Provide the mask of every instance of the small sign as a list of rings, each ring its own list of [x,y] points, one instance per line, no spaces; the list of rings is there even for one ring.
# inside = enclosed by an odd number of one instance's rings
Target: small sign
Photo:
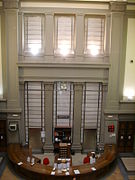
[[[113,125],[109,125],[108,128],[108,132],[114,132],[115,128],[116,127],[112,124]]]

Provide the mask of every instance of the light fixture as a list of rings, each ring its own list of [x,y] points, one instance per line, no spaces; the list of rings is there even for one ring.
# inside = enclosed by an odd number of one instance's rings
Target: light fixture
[[[60,85],[60,89],[61,91],[66,90],[67,90],[67,84],[63,82],[61,82]]]
[[[106,116],[109,118],[110,118],[114,117],[111,115]]]

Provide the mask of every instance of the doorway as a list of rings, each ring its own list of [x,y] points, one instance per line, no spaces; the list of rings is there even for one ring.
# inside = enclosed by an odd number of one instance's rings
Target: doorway
[[[135,130],[135,121],[120,121],[119,124],[118,139],[118,151],[121,153],[132,153],[134,150],[134,146]]]

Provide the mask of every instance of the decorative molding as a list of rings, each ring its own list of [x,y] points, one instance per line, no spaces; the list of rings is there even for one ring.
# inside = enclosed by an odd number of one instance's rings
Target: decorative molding
[[[19,0],[3,0],[3,7],[6,9],[18,9],[19,7]]]
[[[123,104],[135,104],[135,100],[120,100],[120,103]]]
[[[103,69],[109,69],[111,65],[109,64],[111,63],[83,63],[85,62],[81,63],[66,63],[68,62],[62,63],[48,63],[42,62],[44,63],[40,62],[42,63],[38,62],[37,63],[35,62],[19,62],[18,65],[19,69],[21,67],[37,68],[41,67],[42,68],[46,68],[44,67],[49,68],[49,67],[52,68],[67,68],[65,69],[70,68],[81,68],[81,69],[85,68],[90,69],[88,68]]]
[[[75,14],[78,16],[83,16],[84,18],[85,14],[80,12]]]
[[[52,82],[48,83],[50,82],[46,83],[45,84],[45,91],[53,91],[53,83]]]
[[[87,2],[84,3],[80,2],[82,3],[77,2],[79,3],[73,2],[75,3],[71,2],[63,2],[65,3],[57,2],[58,3],[54,2],[21,2],[21,8],[32,7],[32,8],[37,7],[53,8],[71,8],[78,9],[76,8],[85,9],[107,9],[105,10],[109,9],[108,3],[103,3],[99,2],[99,3],[95,2],[91,2],[89,3],[90,2],[85,3]]]
[[[74,85],[74,90],[77,91],[82,91],[83,87],[83,83],[75,82]]]
[[[127,6],[127,10],[134,11],[135,9],[135,5],[131,4],[130,4],[128,5]]]
[[[15,109],[7,108],[3,109],[0,109],[0,113],[21,113],[22,111],[22,109],[20,108],[16,109],[18,108]]]
[[[118,2],[110,2],[110,11],[115,12],[122,12],[126,11],[126,7],[127,3],[125,2],[126,3]]]

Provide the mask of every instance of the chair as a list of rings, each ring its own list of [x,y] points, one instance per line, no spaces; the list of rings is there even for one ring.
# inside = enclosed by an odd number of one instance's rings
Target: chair
[[[83,162],[84,164],[89,163],[90,163],[90,159],[89,156],[85,156],[87,157],[84,157]]]
[[[48,158],[46,156],[43,160],[43,164],[46,165],[48,165],[50,163]]]

